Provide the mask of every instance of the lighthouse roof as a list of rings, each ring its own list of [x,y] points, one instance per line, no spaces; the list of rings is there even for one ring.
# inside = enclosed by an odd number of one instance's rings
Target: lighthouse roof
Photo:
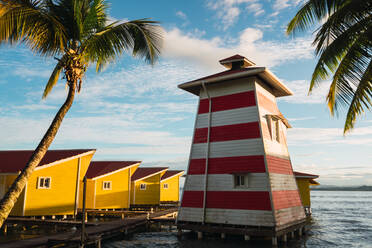
[[[272,88],[273,93],[276,97],[287,96],[294,94],[290,89],[283,84],[274,74],[265,67],[260,67],[256,66],[253,62],[240,55],[235,55],[228,58],[219,61],[222,65],[231,69],[211,75],[191,81],[178,85],[178,87],[198,96],[203,83],[207,84],[205,85],[219,83],[224,81],[229,80],[247,77],[256,76]]]

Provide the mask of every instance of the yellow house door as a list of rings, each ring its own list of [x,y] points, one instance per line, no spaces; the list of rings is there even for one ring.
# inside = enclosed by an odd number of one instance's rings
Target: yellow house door
[[[1,200],[4,195],[5,193],[5,178],[7,177],[3,176],[0,175],[0,198]]]

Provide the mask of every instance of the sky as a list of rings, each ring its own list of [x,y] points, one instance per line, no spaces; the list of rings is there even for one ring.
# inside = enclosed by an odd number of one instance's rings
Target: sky
[[[312,44],[314,30],[292,37],[285,34],[286,25],[303,3],[303,0],[224,0],[154,1],[145,0],[138,4],[134,1],[110,0],[109,16],[115,20],[130,20],[148,18],[161,22],[163,41],[161,57],[153,67],[143,61],[126,54],[99,74],[95,73],[93,65],[87,72],[81,93],[77,95],[74,104],[64,120],[51,149],[96,148],[95,160],[141,160],[143,166],[168,166],[172,169],[186,169],[187,165],[198,98],[177,88],[178,84],[225,70],[217,61],[239,53],[261,66],[267,67],[294,92],[293,96],[278,98],[279,108],[293,126],[288,132],[288,146],[294,170],[320,175],[318,182],[324,185],[372,185],[372,116],[370,111],[360,117],[354,130],[343,137],[344,111],[340,111],[339,116],[331,117],[325,102],[329,81],[324,82],[308,96],[309,81],[317,59]],[[22,45],[13,46],[1,45],[0,53],[0,150],[35,148],[67,95],[64,80],[60,81],[45,101],[40,98],[55,63],[55,58],[41,58]]]

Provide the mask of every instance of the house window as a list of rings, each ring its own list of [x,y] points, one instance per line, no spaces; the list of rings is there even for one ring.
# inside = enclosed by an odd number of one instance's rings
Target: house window
[[[50,189],[51,187],[51,177],[39,177],[38,180],[38,184],[37,188],[40,189]]]
[[[166,189],[168,189],[168,184],[166,182],[164,185],[163,183],[163,188]]]
[[[140,184],[140,190],[146,190],[146,184]]]
[[[234,175],[234,184],[235,188],[244,188],[248,187],[248,176],[246,175]]]
[[[111,181],[104,181],[103,184],[103,190],[111,190],[112,189],[112,185]]]

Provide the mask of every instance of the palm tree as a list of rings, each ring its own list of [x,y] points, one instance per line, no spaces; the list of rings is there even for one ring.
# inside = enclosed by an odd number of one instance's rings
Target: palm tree
[[[28,179],[45,154],[53,140],[61,124],[63,119],[73,102],[75,94],[81,90],[83,77],[89,65],[95,63],[98,73],[103,67],[117,58],[124,52],[131,52],[133,56],[144,58],[146,62],[153,64],[158,59],[162,39],[158,22],[146,19],[124,22],[117,21],[110,23],[107,14],[107,4],[105,0],[0,0],[0,43],[24,43],[33,51],[43,56],[56,58],[57,63],[47,83],[42,97],[46,98],[59,79],[62,71],[68,90],[68,94],[66,100],[59,110],[47,131],[23,170],[14,182],[0,203],[0,228],[9,214],[23,189]]]
[[[295,35],[298,31],[304,31],[309,29],[315,25],[320,24],[320,28],[317,28],[313,45],[316,46],[316,53],[319,58],[314,70],[310,84],[309,93],[323,81],[328,79],[332,73],[333,75],[332,80],[327,97],[328,106],[332,115],[338,112],[339,106],[346,107],[347,111],[346,119],[344,127],[344,134],[353,129],[357,116],[361,115],[365,109],[371,110],[372,104],[372,65],[371,61],[372,53],[372,0],[308,0],[289,23],[287,27],[287,34],[291,34]]]

